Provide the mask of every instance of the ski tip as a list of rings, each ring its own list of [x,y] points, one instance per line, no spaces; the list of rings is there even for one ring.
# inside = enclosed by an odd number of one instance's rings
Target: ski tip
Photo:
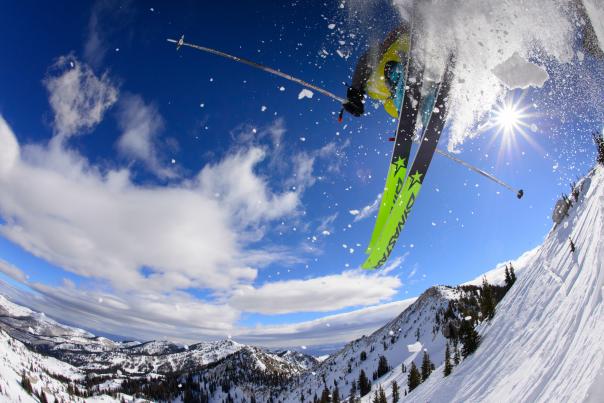
[[[388,140],[389,142],[393,142],[397,139],[394,137],[389,137]]]
[[[367,270],[374,270],[378,267],[376,267],[367,261],[365,261],[361,266],[362,269]]]
[[[524,193],[524,192],[521,188],[517,193],[517,198],[520,199],[523,197]]]
[[[342,108],[339,113],[338,118],[338,122],[341,123],[342,123],[343,119],[344,108]]]

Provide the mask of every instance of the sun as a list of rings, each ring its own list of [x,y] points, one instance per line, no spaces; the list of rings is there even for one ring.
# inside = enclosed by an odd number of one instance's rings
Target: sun
[[[497,126],[507,134],[512,134],[520,129],[523,123],[523,115],[520,109],[515,105],[511,103],[505,103],[494,111],[494,119]]]
[[[491,117],[489,126],[495,128],[498,136],[499,135],[503,134],[505,140],[518,135],[527,137],[526,129],[530,127],[529,122],[531,118],[535,116],[535,114],[529,112],[530,106],[523,105],[523,101],[522,98],[515,100],[511,97],[506,99],[494,108]]]
[[[524,94],[517,98],[510,96],[506,98],[493,108],[488,121],[481,129],[481,131],[488,131],[493,129],[493,134],[489,146],[498,139],[500,140],[499,151],[499,159],[505,154],[518,152],[517,140],[521,138],[532,146],[538,149],[540,148],[531,134],[537,131],[537,127],[533,122],[538,115],[533,109],[535,108],[534,104],[524,103]]]

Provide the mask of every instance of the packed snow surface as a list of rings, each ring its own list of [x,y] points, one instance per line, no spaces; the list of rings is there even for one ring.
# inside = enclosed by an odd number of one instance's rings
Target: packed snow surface
[[[581,196],[563,223],[553,228],[542,245],[530,259],[516,283],[498,306],[494,319],[481,329],[482,343],[478,350],[453,371],[452,375],[443,379],[441,367],[423,384],[407,396],[407,401],[428,402],[561,402],[602,401],[604,354],[604,170],[599,168],[583,181]],[[569,236],[577,247],[573,254],[570,249]]]

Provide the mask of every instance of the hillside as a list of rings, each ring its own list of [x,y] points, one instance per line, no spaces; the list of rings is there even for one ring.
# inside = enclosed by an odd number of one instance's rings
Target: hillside
[[[518,281],[501,303],[493,320],[481,329],[482,343],[476,352],[457,367],[449,377],[442,379],[442,368],[417,389],[407,396],[406,402],[479,402],[524,401],[538,402],[559,401],[571,402],[586,401],[601,401],[604,394],[604,192],[604,171],[600,166],[584,179],[579,199],[563,222],[552,229],[535,255],[528,263]],[[573,254],[570,249],[569,236],[577,246]]]

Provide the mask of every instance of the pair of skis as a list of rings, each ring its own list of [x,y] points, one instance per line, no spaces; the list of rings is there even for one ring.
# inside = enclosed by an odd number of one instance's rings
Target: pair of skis
[[[451,82],[452,57],[448,62],[440,82],[436,87],[436,96],[434,105],[425,105],[430,111],[430,117],[426,125],[422,128],[423,132],[418,150],[409,170],[407,169],[420,105],[420,97],[423,80],[423,73],[409,57],[412,52],[409,52],[406,69],[407,69],[404,101],[399,114],[399,118],[392,157],[383,194],[374,229],[366,252],[368,256],[362,267],[366,269],[375,269],[381,267],[388,259],[398,239],[410,212],[418,196],[444,127],[447,113],[447,98]]]

